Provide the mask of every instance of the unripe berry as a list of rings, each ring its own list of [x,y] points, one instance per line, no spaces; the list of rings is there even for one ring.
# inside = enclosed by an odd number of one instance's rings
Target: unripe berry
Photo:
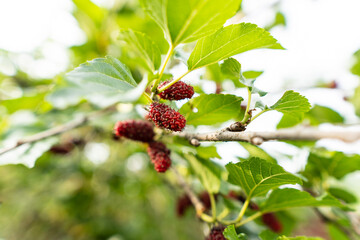
[[[180,100],[193,97],[194,92],[194,88],[191,86],[181,81],[179,81],[177,82],[159,94],[160,98],[170,100]],[[168,84],[171,81],[165,81],[159,85],[159,89],[160,88]]]
[[[164,172],[171,166],[170,151],[163,143],[159,142],[150,142],[147,151],[151,161],[154,165],[155,170],[158,172]]]
[[[224,226],[216,226],[212,228],[209,235],[206,239],[207,240],[226,240],[226,239],[223,234],[223,232],[225,228]]]
[[[147,118],[151,119],[155,124],[158,127],[168,129],[174,131],[180,131],[185,127],[186,123],[185,117],[170,107],[162,103],[153,102],[150,106],[149,113],[148,112]]]
[[[155,134],[153,130],[153,126],[150,122],[142,120],[128,120],[124,121],[120,121],[115,124],[114,131],[115,135],[119,137],[125,137],[133,140],[145,142],[149,142],[153,141]]]

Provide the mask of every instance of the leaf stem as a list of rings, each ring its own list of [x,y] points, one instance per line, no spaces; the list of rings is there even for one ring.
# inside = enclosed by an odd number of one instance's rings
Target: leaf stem
[[[153,102],[152,98],[145,92],[143,92],[143,96],[151,103]]]
[[[157,88],[160,82],[164,72],[167,64],[170,59],[171,56],[174,50],[174,46],[171,44],[170,43],[170,47],[165,58],[165,61],[164,61],[159,73],[159,76],[155,82],[151,90],[154,94],[155,92],[156,94]]]
[[[214,194],[209,192],[210,201],[211,205],[212,215],[213,219],[216,220],[217,211],[216,210],[216,203],[215,199]]]
[[[235,220],[234,222],[240,222],[242,219],[245,213],[247,208],[248,208],[250,201],[250,197],[247,197],[247,198],[242,207],[238,216]]]
[[[217,220],[220,221],[226,217],[230,212],[228,208],[224,208],[222,212],[217,216]]]
[[[257,114],[253,117],[252,117],[251,121],[253,121],[262,114],[270,110],[271,109],[265,109],[263,110]]]
[[[211,223],[215,222],[215,219],[212,217],[204,213],[203,212],[200,216],[201,219],[206,222]]]
[[[249,88],[250,87],[247,87],[248,95],[248,100],[247,105],[244,116],[241,122],[241,123],[245,124],[248,120],[251,117],[249,113],[251,101],[252,94]]]
[[[189,70],[176,79],[170,82],[166,85],[162,87],[159,89],[158,88],[158,93],[159,93],[167,89],[180,80],[186,75],[190,72],[192,71],[190,70]]]
[[[258,212],[254,214],[242,221],[236,224],[235,223],[235,227],[239,227],[249,222],[254,220],[255,219],[259,217],[263,214],[262,212]]]

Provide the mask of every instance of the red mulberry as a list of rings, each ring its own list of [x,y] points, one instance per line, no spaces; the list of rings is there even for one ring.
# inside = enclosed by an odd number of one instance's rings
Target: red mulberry
[[[267,213],[263,215],[262,216],[262,222],[266,225],[274,232],[279,233],[281,232],[283,228],[281,223],[278,219],[274,213]]]
[[[185,117],[170,107],[162,103],[159,103],[155,102],[150,105],[150,109],[147,118],[151,119],[154,122],[157,127],[168,129],[174,131],[180,131],[185,127],[186,123]]]
[[[194,92],[194,88],[191,86],[181,81],[179,81],[177,82],[159,94],[159,95],[162,99],[173,100],[180,100],[193,97]],[[159,85],[159,89],[160,88],[164,86],[170,82],[171,81],[165,81]]]
[[[159,142],[150,142],[147,151],[152,163],[154,164],[154,167],[157,172],[164,172],[171,166],[170,151],[163,143]]]
[[[191,200],[190,199],[187,194],[184,194],[184,195],[180,197],[177,199],[176,208],[176,212],[178,217],[182,217],[185,213],[188,208],[192,206]]]
[[[114,131],[115,135],[121,137],[125,137],[133,140],[145,142],[152,142],[155,135],[152,124],[150,122],[141,120],[127,120],[125,121],[120,121],[115,124]]]
[[[226,239],[223,234],[223,232],[225,228],[224,226],[216,226],[212,228],[209,235],[206,239],[207,240],[226,240]]]

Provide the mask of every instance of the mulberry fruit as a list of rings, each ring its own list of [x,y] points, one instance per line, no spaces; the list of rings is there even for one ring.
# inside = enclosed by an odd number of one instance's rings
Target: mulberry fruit
[[[163,143],[159,142],[150,142],[147,151],[152,163],[154,164],[154,167],[157,172],[164,172],[171,166],[170,151]]]
[[[119,137],[125,137],[134,140],[144,142],[149,142],[153,141],[155,134],[153,130],[153,126],[150,122],[141,120],[128,120],[124,121],[120,121],[115,124],[114,131],[115,135]]]
[[[281,232],[283,228],[281,223],[278,219],[274,213],[267,213],[263,215],[262,216],[262,222],[267,226],[274,232],[276,233],[280,233]]]
[[[194,88],[191,86],[181,81],[179,81],[177,82],[159,94],[160,98],[168,100],[180,100],[193,97],[194,92]],[[165,81],[159,85],[159,89],[160,88],[164,86],[170,82],[171,81]]]
[[[174,131],[180,131],[185,127],[186,123],[185,117],[170,107],[162,103],[159,103],[155,102],[150,105],[150,109],[147,118],[152,120],[155,124],[158,127],[168,129]]]
[[[224,226],[216,226],[212,228],[209,235],[205,240],[226,240],[226,239],[223,234],[223,232],[225,228]]]
[[[176,208],[176,212],[178,217],[182,217],[185,213],[188,208],[192,206],[191,200],[190,199],[187,194],[184,194],[184,195],[180,197],[177,199]]]

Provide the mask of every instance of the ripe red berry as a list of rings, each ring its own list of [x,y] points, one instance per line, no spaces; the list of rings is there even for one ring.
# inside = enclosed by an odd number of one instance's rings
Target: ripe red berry
[[[180,100],[193,97],[194,92],[194,88],[191,86],[181,81],[179,81],[177,82],[159,94],[160,98],[170,100]],[[160,84],[159,87],[160,88],[164,86],[170,82],[171,81],[165,81]]]
[[[224,226],[216,226],[212,228],[209,235],[206,239],[207,240],[226,240],[226,239],[223,234],[223,232],[225,228]]]
[[[263,215],[262,214],[262,219],[263,223],[269,227],[273,232],[279,233],[281,232],[283,228],[281,223],[278,219],[274,213],[267,213]]]
[[[180,197],[177,199],[176,208],[176,212],[178,217],[182,217],[185,213],[185,212],[188,208],[192,206],[191,200],[190,199],[187,194],[184,194],[184,195]]]
[[[163,143],[159,142],[150,142],[147,151],[152,163],[154,164],[154,167],[157,172],[164,172],[171,166],[170,151]]]
[[[115,135],[121,137],[125,137],[133,140],[145,142],[152,142],[155,135],[152,124],[150,122],[142,120],[127,120],[125,121],[120,121],[115,124],[114,131]]]
[[[180,131],[185,127],[186,123],[185,117],[170,107],[162,103],[159,103],[155,102],[150,105],[150,109],[147,118],[151,119],[154,122],[157,127],[168,129],[174,131]]]

